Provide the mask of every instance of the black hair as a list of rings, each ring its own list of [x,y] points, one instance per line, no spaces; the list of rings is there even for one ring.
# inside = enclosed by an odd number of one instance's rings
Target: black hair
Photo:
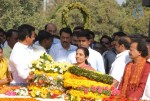
[[[83,50],[85,57],[88,57],[89,55],[89,50],[87,48],[83,47],[78,47],[76,51],[79,49]],[[88,62],[86,58],[85,62],[88,66]]]
[[[89,29],[85,29],[85,31],[86,31],[91,35],[92,35],[94,39],[95,37],[95,36],[94,32]],[[91,39],[92,39],[92,38],[91,37]]]
[[[117,32],[113,33],[112,39],[114,40],[115,36],[120,36],[118,37],[127,36],[125,33],[120,31],[121,32]]]
[[[38,34],[37,39],[39,42],[40,44],[44,39],[48,39],[54,37],[50,34],[48,34],[50,33],[44,30],[40,30]]]
[[[81,31],[85,29],[81,26],[77,26],[75,27],[74,27],[73,31]]]
[[[120,37],[118,41],[118,44],[121,45],[123,44],[126,49],[130,49],[131,39],[128,37]]]
[[[145,41],[141,39],[136,39],[131,42],[133,43],[137,43],[137,49],[140,53],[141,51],[141,56],[144,57],[146,57],[148,54],[148,49]]]
[[[19,35],[18,33],[18,39],[22,41],[25,40],[26,36],[29,36],[31,39],[32,31],[35,31],[35,28],[33,26],[26,24],[22,24],[22,25],[18,27],[18,31]]]
[[[13,33],[17,33],[18,35],[18,31],[14,29],[9,29],[6,33],[6,38],[11,37]]]
[[[110,43],[112,42],[112,38],[106,35],[103,35],[100,40],[101,45],[102,43],[102,39],[105,38],[109,40],[109,44]]]
[[[4,36],[6,33],[1,27],[0,29],[0,34],[1,32]]]
[[[72,32],[70,28],[68,27],[64,27],[66,28],[62,28],[60,31],[60,37],[62,33],[63,32],[67,33],[71,36],[72,36]]]
[[[79,34],[77,34],[77,37],[86,37],[89,41],[91,39],[90,34],[87,30],[82,30],[84,31],[79,32]]]

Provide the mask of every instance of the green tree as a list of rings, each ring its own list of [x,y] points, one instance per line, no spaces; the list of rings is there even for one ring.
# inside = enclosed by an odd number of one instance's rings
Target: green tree
[[[122,6],[123,9],[122,9],[125,13],[124,17],[122,21],[122,25],[123,31],[126,31],[124,32],[132,34],[134,33],[138,33],[146,35],[148,34],[148,29],[149,21],[148,23],[150,14],[150,8],[144,7],[142,7],[142,1],[140,0],[127,0],[126,3],[125,2]],[[143,16],[139,17],[141,16],[138,17],[139,12],[138,10],[136,11],[137,17],[134,16],[133,13],[137,8],[137,7],[139,4],[142,8],[143,12]]]

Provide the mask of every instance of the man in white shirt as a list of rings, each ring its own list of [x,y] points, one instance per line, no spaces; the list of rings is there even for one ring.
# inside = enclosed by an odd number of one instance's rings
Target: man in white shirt
[[[50,49],[49,53],[52,57],[54,61],[59,62],[67,62],[67,58],[69,54],[77,49],[77,47],[72,45],[71,46],[71,41],[72,33],[71,29],[66,27],[67,28],[62,28],[60,31],[60,39],[61,43],[53,45],[52,46]]]
[[[34,59],[34,54],[33,50],[31,46],[32,45],[35,38],[35,28],[30,25],[26,24],[24,24],[18,27],[18,34],[19,32],[18,37],[19,41],[17,42],[13,48],[12,52],[10,56],[9,65],[9,71],[11,71],[13,78],[13,82],[12,80],[11,84],[19,85],[26,84],[27,82],[26,80],[28,76],[30,71],[30,70],[29,66],[30,67],[32,62]]]
[[[104,64],[103,59],[100,53],[90,48],[90,41],[91,43],[90,38],[91,38],[89,33],[86,29],[86,31],[82,31],[77,35],[78,39],[78,47],[84,47],[88,48],[90,54],[89,55],[88,61],[89,65],[95,69],[96,70],[102,73],[105,73]],[[68,62],[72,63],[76,63],[75,54],[76,56],[76,51],[72,52],[68,57]]]
[[[35,52],[37,60],[39,58],[40,58],[41,55],[48,52],[47,51],[49,48],[50,50],[51,44],[52,46],[53,36],[50,34],[48,34],[50,33],[44,30],[40,30],[38,34],[37,39],[39,42],[38,44],[34,44],[33,47],[34,52]]]
[[[117,55],[115,60],[112,64],[111,69],[109,75],[111,75],[113,77],[113,81],[112,85],[115,87],[118,87],[118,84],[121,82],[124,71],[124,69],[127,63],[131,61],[129,54],[129,50],[128,49],[130,48],[130,44],[131,42],[130,38],[125,36],[126,37],[121,37],[117,40],[115,44],[115,48],[118,54]]]

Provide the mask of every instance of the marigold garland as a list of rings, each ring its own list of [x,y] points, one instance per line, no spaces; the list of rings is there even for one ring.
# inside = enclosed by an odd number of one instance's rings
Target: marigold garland
[[[82,68],[80,68],[76,66],[73,66],[68,69],[69,72],[78,76],[82,76],[95,81],[104,83],[108,84],[112,84],[113,80],[113,77],[110,76],[106,74],[102,74],[98,72],[94,71],[90,71]]]
[[[82,4],[79,2],[74,2],[76,3],[72,3],[64,7],[64,8],[62,12],[62,25],[65,25],[70,27],[67,21],[68,16],[68,12],[74,9],[76,9],[80,10],[82,14],[84,19],[83,24],[84,24],[84,28],[87,29],[89,27],[90,23],[91,17],[88,10],[87,10],[86,6]]]
[[[84,77],[80,76],[77,76],[68,72],[67,71],[64,75],[64,87],[69,87],[76,88],[82,86],[91,87],[92,85],[97,86],[106,87],[106,85],[109,89],[111,86],[110,85],[99,82],[93,81]]]

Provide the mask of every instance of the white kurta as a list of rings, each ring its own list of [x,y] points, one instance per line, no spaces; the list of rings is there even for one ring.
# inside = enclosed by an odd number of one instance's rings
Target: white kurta
[[[13,81],[10,83],[19,84],[26,83],[27,76],[29,75],[30,70],[29,66],[30,67],[32,62],[34,59],[34,53],[32,47],[27,46],[19,42],[17,42],[14,47],[10,56],[9,65],[9,71],[11,71],[13,77]]]
[[[111,76],[119,82],[121,82],[125,67],[128,62],[132,60],[131,59],[129,55],[129,50],[125,50],[127,51],[122,52],[117,55],[115,60],[112,64],[111,69],[109,75]]]
[[[144,100],[150,100],[150,74],[149,74],[146,84],[143,95],[141,99]]]

